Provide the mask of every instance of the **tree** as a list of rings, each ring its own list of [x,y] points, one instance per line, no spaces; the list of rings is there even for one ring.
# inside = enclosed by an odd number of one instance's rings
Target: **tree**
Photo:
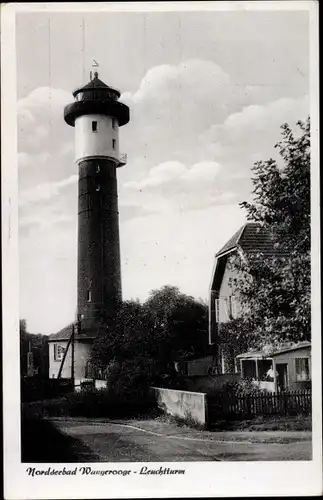
[[[20,370],[21,376],[27,376],[27,353],[31,351],[33,355],[33,364],[39,375],[46,377],[48,377],[49,365],[49,359],[48,336],[39,334],[32,334],[27,332],[27,324],[25,319],[20,319]]]
[[[148,299],[145,304],[145,307],[149,312],[153,320],[155,330],[161,335],[164,343],[163,350],[169,360],[178,360],[190,355],[199,355],[206,354],[208,343],[208,308],[206,304],[180,292],[177,287],[167,285],[158,290],[152,290]]]
[[[253,191],[254,199],[252,203],[243,202],[239,205],[246,210],[248,220],[261,222],[271,230],[276,241],[280,246],[296,253],[307,254],[310,250],[310,118],[306,122],[298,121],[297,124],[301,134],[296,137],[288,124],[281,125],[282,138],[275,147],[279,152],[282,164],[272,159],[256,162],[253,169],[255,175],[252,179],[254,187]]]
[[[282,160],[281,164],[272,159],[258,162],[253,166],[253,202],[244,202],[239,205],[247,211],[247,219],[262,223],[271,234],[274,252],[270,256],[257,253],[247,255],[245,260],[236,257],[231,264],[238,273],[232,284],[243,308],[242,318],[236,323],[241,332],[248,332],[248,347],[278,346],[284,343],[310,339],[311,314],[310,309],[310,126],[309,118],[305,123],[298,122],[300,134],[296,137],[287,123],[282,126],[282,139],[276,146]],[[234,324],[222,327],[224,335],[226,328],[234,328]]]
[[[138,395],[138,390],[141,394],[147,389],[159,372],[157,352],[158,348],[155,341],[152,321],[147,312],[139,301],[125,301],[119,307],[116,315],[109,323],[102,327],[93,345],[91,357],[91,362],[96,369],[101,369],[110,383],[112,390],[117,392],[119,396],[128,397]]]
[[[142,304],[138,301],[126,301],[120,307],[114,319],[102,328],[93,346],[92,353],[92,362],[96,367],[105,368],[108,379],[118,381],[121,392],[130,390],[135,380],[141,380],[141,385],[151,385],[158,376],[174,373],[174,362],[186,355],[206,353],[207,345],[207,306],[182,293],[176,287],[166,286],[158,290],[153,290],[146,302]]]

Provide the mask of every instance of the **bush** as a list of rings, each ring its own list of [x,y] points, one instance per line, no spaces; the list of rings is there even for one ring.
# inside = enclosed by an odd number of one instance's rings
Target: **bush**
[[[212,414],[217,415],[217,418],[223,417],[229,420],[238,418],[236,412],[229,409],[231,404],[235,402],[237,397],[246,396],[257,396],[266,393],[266,391],[260,389],[253,384],[252,380],[245,379],[241,379],[234,382],[228,382],[217,388],[211,393],[207,395]],[[245,417],[244,412],[249,409],[247,405],[242,413],[241,412],[240,418]]]
[[[226,383],[220,386],[216,387],[214,391],[208,394],[209,400],[213,401],[218,399],[229,398],[233,398],[236,396],[248,396],[266,394],[266,391],[261,389],[255,385],[251,379],[238,379],[240,380],[226,382]]]
[[[110,396],[119,401],[125,400],[133,402],[144,401],[149,396],[150,388],[154,379],[154,361],[149,358],[140,358],[136,359],[127,359],[122,362],[114,361],[109,364],[107,368],[107,373],[108,387]]]
[[[97,417],[118,418],[134,417],[150,413],[156,409],[156,404],[153,396],[147,393],[143,398],[125,398],[118,395],[107,389],[85,389],[81,391],[68,394],[61,398],[50,400],[45,400],[41,402],[27,403],[23,405],[23,413],[26,417],[35,419],[45,417],[82,417],[93,418]]]

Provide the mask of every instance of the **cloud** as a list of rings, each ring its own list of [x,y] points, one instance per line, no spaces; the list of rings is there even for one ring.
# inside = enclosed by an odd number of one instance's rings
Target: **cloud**
[[[75,167],[73,159],[73,128],[68,126],[64,121],[63,112],[65,105],[72,100],[72,95],[61,89],[52,89],[48,87],[39,87],[17,102],[18,142],[19,185],[22,191],[29,189],[37,183],[44,183],[58,181],[75,173]]]
[[[267,159],[271,157],[277,157],[277,153],[273,146],[279,141],[281,132],[280,128],[283,123],[289,123],[291,127],[295,129],[298,120],[305,120],[309,113],[309,102],[308,95],[298,99],[288,98],[282,98],[263,105],[254,105],[246,106],[240,111],[229,115],[222,124],[215,124],[199,136],[199,146],[207,158],[212,155],[227,166],[228,170],[237,173],[242,171],[246,175],[250,175],[250,168],[255,161]]]
[[[120,98],[131,107],[131,119],[129,124],[120,130],[121,150],[128,152],[128,166],[118,171],[120,195],[120,203],[126,202],[137,210],[127,210],[127,217],[136,217],[153,212],[167,210],[167,204],[176,209],[182,207],[195,209],[219,203],[230,193],[231,200],[245,198],[250,188],[250,168],[257,159],[265,159],[275,154],[273,147],[279,138],[280,125],[285,122],[294,123],[308,113],[308,98],[294,99],[286,97],[263,104],[247,104],[251,99],[215,61],[191,59],[176,65],[165,64],[151,68],[142,79],[136,91],[124,93]],[[19,181],[22,204],[49,202],[61,191],[61,179],[75,178],[77,174],[73,159],[73,128],[66,125],[63,118],[63,108],[72,98],[71,94],[63,90],[40,87],[18,102],[19,142]]]
[[[231,87],[229,75],[221,68],[212,61],[196,60],[189,60],[176,65],[162,65],[150,69],[143,78],[136,92],[123,94],[120,99],[130,106],[131,112],[131,121],[122,131],[122,142],[126,145],[129,156],[135,158],[139,156],[143,157],[143,163],[150,165],[172,160],[196,162],[197,158],[189,158],[198,135],[215,123],[220,123],[227,115],[227,108],[230,104],[230,91]]]
[[[54,197],[58,196],[61,190],[66,187],[77,183],[78,177],[77,175],[72,175],[66,179],[56,182],[39,184],[32,188],[23,192],[19,198],[19,205],[22,207],[32,203],[37,204],[41,202],[48,202]]]
[[[56,139],[54,134],[59,133],[59,139],[64,137],[67,126],[64,126],[63,113],[64,106],[72,101],[72,96],[66,91],[59,89],[53,89],[49,87],[39,87],[31,92],[24,98],[20,99],[17,103],[18,127],[19,134],[18,137],[18,147],[20,151],[39,153],[39,148],[43,145],[50,146],[51,139]],[[46,149],[47,153],[50,150]]]
[[[177,207],[183,209],[197,208],[215,204],[219,202],[222,203],[222,198],[216,187],[216,178],[222,167],[218,163],[212,162],[203,162],[188,166],[176,161],[165,162],[151,169],[148,176],[143,178],[139,181],[130,181],[123,186],[126,190],[141,195],[137,199],[140,206],[144,204],[150,207],[150,211],[155,209],[163,211]],[[167,200],[167,204],[162,203],[163,199]]]

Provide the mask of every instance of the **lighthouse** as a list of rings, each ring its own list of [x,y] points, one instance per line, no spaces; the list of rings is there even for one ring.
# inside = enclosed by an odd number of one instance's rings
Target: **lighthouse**
[[[82,335],[94,336],[100,326],[114,316],[116,308],[122,299],[120,257],[118,201],[117,182],[117,169],[126,164],[126,156],[120,153],[119,144],[119,128],[129,122],[129,107],[119,101],[120,92],[102,82],[96,73],[89,83],[73,91],[74,101],[64,108],[64,118],[67,124],[75,128],[75,161],[78,167],[78,245],[77,312],[78,320],[81,327]]]
[[[119,128],[129,122],[129,107],[119,101],[120,92],[101,81],[96,71],[88,84],[73,91],[74,101],[64,108],[64,118],[66,123],[74,128],[75,144],[75,160],[78,170],[78,246],[77,269],[77,330],[73,323],[49,336],[49,378],[73,378],[76,386],[90,377],[91,367],[90,359],[92,344],[101,326],[107,324],[114,318],[122,297],[120,257],[117,170],[126,164],[126,155],[120,153],[119,142]]]

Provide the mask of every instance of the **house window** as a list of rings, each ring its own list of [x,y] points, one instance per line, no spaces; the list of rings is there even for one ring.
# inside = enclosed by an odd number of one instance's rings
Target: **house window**
[[[112,121],[112,126],[113,130],[116,130],[117,126],[117,123],[115,118],[113,118]]]
[[[62,360],[64,355],[65,349],[64,347],[58,344],[54,344],[54,361],[60,361]]]
[[[310,380],[309,365],[309,358],[296,358],[295,361],[296,377],[296,381],[306,381]]]
[[[92,121],[92,132],[97,132],[97,121]]]
[[[114,150],[116,145],[116,140],[114,139],[112,139],[112,146]]]
[[[220,299],[218,298],[216,299],[215,300],[215,313],[216,323],[219,323],[220,322],[219,317],[220,319]]]
[[[88,290],[87,293],[87,302],[91,302],[92,297],[91,290]]]

